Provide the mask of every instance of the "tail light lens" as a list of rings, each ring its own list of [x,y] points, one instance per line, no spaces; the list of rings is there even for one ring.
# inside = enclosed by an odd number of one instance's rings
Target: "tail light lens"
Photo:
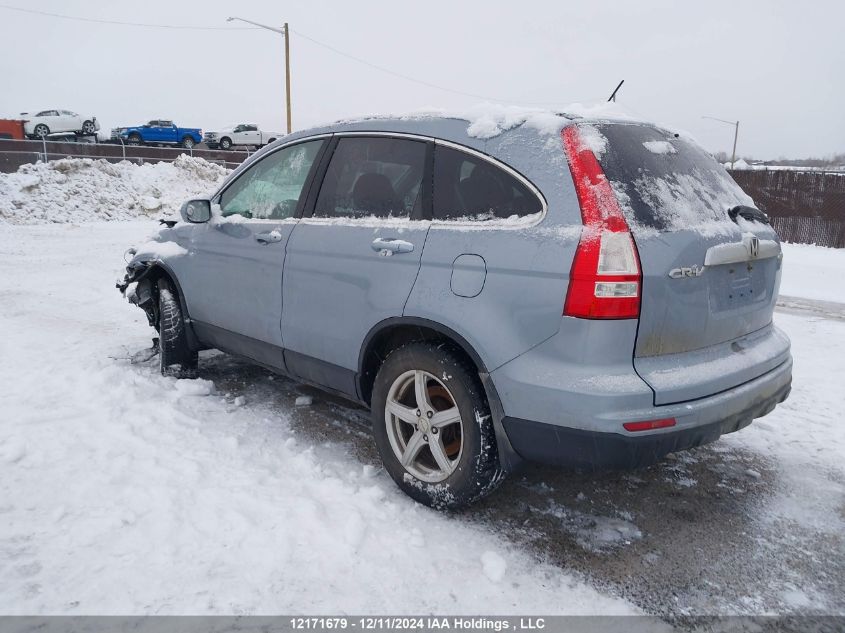
[[[641,270],[635,243],[612,188],[595,155],[582,138],[577,126],[571,125],[562,130],[562,138],[579,201],[584,228],[573,261],[563,315],[594,319],[620,319],[637,318],[640,310]]]

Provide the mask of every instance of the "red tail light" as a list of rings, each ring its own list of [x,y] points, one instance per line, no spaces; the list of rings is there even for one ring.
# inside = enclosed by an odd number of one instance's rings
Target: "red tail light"
[[[593,152],[584,141],[576,125],[570,125],[563,130],[562,138],[579,201],[584,228],[573,261],[563,315],[594,319],[620,319],[637,318],[640,310],[641,272],[638,254],[629,228],[610,184]]]

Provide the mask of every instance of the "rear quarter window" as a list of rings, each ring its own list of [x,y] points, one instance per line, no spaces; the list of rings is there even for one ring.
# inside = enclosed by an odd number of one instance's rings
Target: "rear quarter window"
[[[433,220],[482,221],[530,216],[542,212],[542,203],[535,193],[511,173],[489,161],[469,153],[438,144],[434,153]]]
[[[714,158],[691,140],[653,126],[634,124],[609,123],[579,126],[598,159],[632,228],[672,231],[698,228],[730,221],[727,213],[730,208],[739,205],[753,206],[753,202]]]

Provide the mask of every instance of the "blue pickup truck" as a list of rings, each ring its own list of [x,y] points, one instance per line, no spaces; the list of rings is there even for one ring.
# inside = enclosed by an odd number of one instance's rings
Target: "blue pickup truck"
[[[113,128],[111,135],[112,140],[125,143],[129,145],[162,144],[180,145],[188,150],[202,141],[202,131],[198,128],[185,128],[179,127],[169,120],[152,120],[141,126]]]

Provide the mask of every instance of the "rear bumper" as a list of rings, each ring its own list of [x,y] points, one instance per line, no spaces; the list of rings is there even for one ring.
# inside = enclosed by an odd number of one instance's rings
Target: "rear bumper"
[[[621,432],[607,432],[575,428],[505,416],[503,420],[504,429],[514,450],[525,460],[582,469],[634,468],[654,463],[669,453],[702,445],[714,441],[724,434],[736,431],[750,424],[753,419],[766,415],[787,398],[791,388],[792,361],[790,357],[782,365],[752,381],[706,398],[674,405],[653,407],[650,412],[636,411],[636,419],[659,419],[673,417],[678,421],[674,427],[647,432],[630,433],[618,426]]]

